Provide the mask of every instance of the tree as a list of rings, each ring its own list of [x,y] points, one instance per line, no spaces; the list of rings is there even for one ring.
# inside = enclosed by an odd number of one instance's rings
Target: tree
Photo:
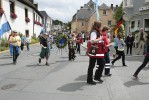
[[[122,9],[123,5],[121,2],[121,4],[116,10],[114,15],[114,19],[115,19],[117,23],[123,15],[123,7]]]
[[[61,25],[62,27],[63,23],[63,22],[59,20],[53,20],[53,24],[56,25]]]

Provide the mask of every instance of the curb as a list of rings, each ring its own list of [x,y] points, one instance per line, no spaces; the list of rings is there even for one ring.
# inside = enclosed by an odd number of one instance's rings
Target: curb
[[[5,51],[0,51],[0,54],[5,53],[10,51],[8,50],[3,50]],[[29,45],[32,46],[39,44],[40,43],[36,43],[34,44]],[[25,45],[24,47],[26,47]]]

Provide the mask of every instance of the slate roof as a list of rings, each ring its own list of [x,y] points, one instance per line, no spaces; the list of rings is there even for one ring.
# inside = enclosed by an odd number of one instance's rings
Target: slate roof
[[[89,9],[83,8],[79,10],[78,11],[73,17],[73,20],[76,20],[76,18],[79,19],[85,19],[83,20],[88,19],[95,13],[95,10],[93,9]],[[76,16],[77,14],[77,18]]]
[[[111,9],[111,8],[107,6],[107,5],[103,3],[103,5],[102,3],[99,7],[99,9]]]
[[[47,13],[45,12],[47,11],[39,11],[42,16],[43,17],[49,18],[47,17],[49,17]]]

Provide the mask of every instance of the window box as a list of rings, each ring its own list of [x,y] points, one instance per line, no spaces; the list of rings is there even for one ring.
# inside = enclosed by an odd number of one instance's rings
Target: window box
[[[18,16],[14,13],[11,13],[10,17],[11,15],[11,18],[16,19],[17,17]]]
[[[25,19],[25,20],[27,23],[31,21],[30,20],[27,16]]]
[[[2,16],[4,12],[4,11],[1,7],[0,9],[0,16]]]

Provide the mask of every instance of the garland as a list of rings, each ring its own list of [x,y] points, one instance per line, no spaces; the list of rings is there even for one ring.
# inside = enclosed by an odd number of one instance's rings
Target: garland
[[[67,35],[65,34],[60,34],[56,39],[56,46],[61,49],[65,48],[68,43],[69,40]]]

